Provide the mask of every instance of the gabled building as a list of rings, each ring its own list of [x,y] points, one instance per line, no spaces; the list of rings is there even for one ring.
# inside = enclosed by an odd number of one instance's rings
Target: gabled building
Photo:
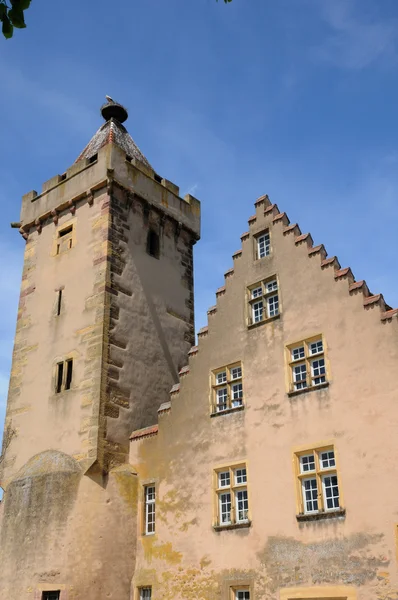
[[[27,240],[4,438],[1,484],[5,491],[1,509],[0,597],[9,600],[394,600],[398,599],[396,476],[398,310],[387,306],[381,294],[375,294],[307,235],[264,195],[255,202],[255,211],[221,289],[194,346],[193,247],[200,234],[200,203],[190,195],[180,199],[178,187],[157,175],[122,125],[128,115],[122,106],[112,101],[101,107],[105,122],[69,170],[45,183],[40,195],[32,191],[23,198],[19,232]]]

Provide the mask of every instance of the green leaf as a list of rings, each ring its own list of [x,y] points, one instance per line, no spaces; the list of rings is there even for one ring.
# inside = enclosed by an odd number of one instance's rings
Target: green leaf
[[[31,1],[32,0],[10,0],[12,6],[21,10],[25,10],[29,8]]]
[[[7,8],[5,4],[1,3],[0,4],[0,20],[4,20],[3,19],[7,14]]]
[[[7,16],[5,16],[2,21],[2,32],[4,36],[6,39],[10,39],[12,37],[13,33],[13,26]]]
[[[17,28],[25,28],[26,26],[24,19],[24,15],[22,10],[14,6],[9,10],[8,15],[9,19],[11,20],[13,25]]]

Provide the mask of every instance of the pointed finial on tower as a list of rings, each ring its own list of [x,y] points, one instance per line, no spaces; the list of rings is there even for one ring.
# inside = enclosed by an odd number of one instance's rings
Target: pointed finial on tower
[[[127,110],[120,104],[113,100],[110,96],[106,95],[105,97],[108,102],[101,107],[101,113],[106,122],[112,118],[116,119],[118,122],[122,123],[127,120],[128,116]]]

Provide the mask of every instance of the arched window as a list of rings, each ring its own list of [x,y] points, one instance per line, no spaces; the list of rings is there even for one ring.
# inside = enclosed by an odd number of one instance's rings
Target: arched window
[[[158,259],[160,254],[160,247],[159,236],[155,231],[151,230],[149,230],[147,238],[147,252],[149,255],[154,257]]]

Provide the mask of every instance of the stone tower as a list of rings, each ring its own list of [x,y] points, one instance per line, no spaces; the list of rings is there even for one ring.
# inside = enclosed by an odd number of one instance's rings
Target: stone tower
[[[194,333],[192,248],[200,233],[200,203],[190,195],[180,198],[178,187],[155,173],[122,124],[127,118],[126,109],[111,100],[102,107],[103,124],[74,163],[64,174],[58,175],[43,184],[41,195],[33,191],[23,197],[19,230],[26,242],[26,246],[6,419],[1,468],[1,484],[5,493],[1,506],[0,597],[15,600],[129,599],[135,561],[137,476],[128,462],[130,432],[156,423],[158,406],[165,402],[192,345]]]

